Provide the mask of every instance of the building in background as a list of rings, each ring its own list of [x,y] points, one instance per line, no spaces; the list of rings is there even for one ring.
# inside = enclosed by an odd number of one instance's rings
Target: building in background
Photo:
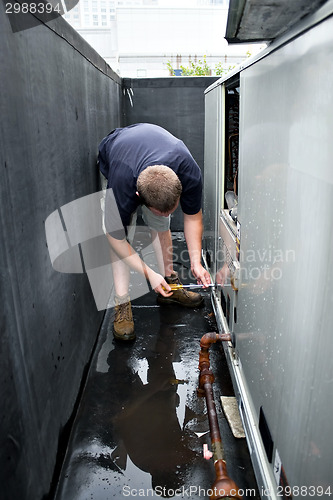
[[[164,77],[170,75],[170,67],[176,70],[176,74],[181,73],[181,66],[187,67],[191,62],[196,63],[205,59],[213,74],[217,65],[226,70],[239,63],[250,54],[257,52],[261,47],[257,45],[239,45],[229,46],[224,37],[228,11],[228,0],[81,0],[72,10],[65,14],[65,18],[80,34],[106,61],[121,77]]]

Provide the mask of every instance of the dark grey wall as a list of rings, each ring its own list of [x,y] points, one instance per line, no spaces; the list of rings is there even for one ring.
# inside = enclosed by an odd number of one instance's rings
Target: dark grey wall
[[[0,227],[1,231],[0,262],[1,285],[0,292],[0,360],[1,364],[0,387],[0,499],[39,500],[48,494],[55,466],[59,438],[70,419],[98,332],[103,313],[97,312],[86,274],[60,274],[52,269],[45,236],[45,220],[54,211],[65,204],[99,189],[96,165],[97,148],[101,139],[113,128],[141,121],[146,121],[159,124],[184,141],[201,167],[203,163],[204,90],[216,78],[178,78],[127,80],[121,81],[105,63],[61,17],[44,24],[34,17],[30,29],[23,29],[29,20],[27,16],[8,19],[0,2],[0,108],[1,112],[0,135],[0,163],[2,171],[0,186]],[[181,229],[182,221],[179,215],[174,218],[173,229]]]
[[[60,18],[44,25],[37,21],[34,28],[13,32],[2,1],[0,7],[0,107],[1,111],[0,150],[1,179],[0,184],[0,227],[1,231],[0,262],[1,283],[0,296],[1,311],[0,316],[0,401],[0,497],[4,500],[40,500],[49,490],[55,464],[59,435],[71,416],[84,371],[90,357],[102,319],[102,313],[98,312],[85,274],[61,274],[52,269],[46,244],[44,223],[48,215],[66,203],[97,190],[96,156],[98,143],[109,130],[121,125],[120,101],[121,95],[121,82],[100,57]]]
[[[218,77],[168,77],[170,78],[140,79],[123,79],[124,96],[123,101],[123,120],[126,125],[142,122],[149,122],[162,126],[184,142],[199,165],[203,173],[204,147],[204,90],[215,81]],[[176,231],[183,229],[183,220],[180,208],[173,214],[171,228]]]

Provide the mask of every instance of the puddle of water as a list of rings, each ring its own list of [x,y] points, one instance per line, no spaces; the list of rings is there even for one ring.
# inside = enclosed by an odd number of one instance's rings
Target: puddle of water
[[[195,313],[172,308],[160,311],[153,306],[148,317],[145,308],[136,308],[136,320],[142,330],[133,345],[119,345],[108,335],[97,356],[96,373],[90,377],[88,403],[80,418],[80,429],[76,430],[76,442],[73,446],[71,459],[67,465],[66,475],[57,500],[85,500],[89,499],[104,500],[134,496],[172,498],[189,497],[187,488],[192,487],[192,498],[208,498],[202,493],[211,487],[214,480],[213,464],[203,459],[203,444],[208,442],[209,435],[201,434],[207,430],[208,423],[203,399],[197,399],[198,363],[199,347],[198,340],[193,339],[193,328],[190,323]],[[91,440],[90,445],[82,445],[85,435]],[[194,487],[201,488],[201,494],[194,494]]]

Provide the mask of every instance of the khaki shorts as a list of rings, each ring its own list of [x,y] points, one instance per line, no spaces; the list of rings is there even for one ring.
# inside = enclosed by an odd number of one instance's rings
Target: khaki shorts
[[[160,232],[166,231],[170,229],[170,223],[171,217],[170,215],[165,217],[156,215],[151,212],[146,206],[141,206],[142,212],[142,217],[144,222],[149,228],[154,230]],[[134,238],[135,231],[137,219],[137,212],[134,212],[132,216],[130,226],[128,226],[128,235],[127,237],[128,241],[132,242]]]

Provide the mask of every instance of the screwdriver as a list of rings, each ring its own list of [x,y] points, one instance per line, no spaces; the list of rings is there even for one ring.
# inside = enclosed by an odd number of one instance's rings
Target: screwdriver
[[[169,285],[171,289],[172,290],[176,290],[186,288],[201,288],[214,287],[218,287],[222,285],[213,284],[209,284],[204,287],[204,285],[202,284],[171,284]]]

